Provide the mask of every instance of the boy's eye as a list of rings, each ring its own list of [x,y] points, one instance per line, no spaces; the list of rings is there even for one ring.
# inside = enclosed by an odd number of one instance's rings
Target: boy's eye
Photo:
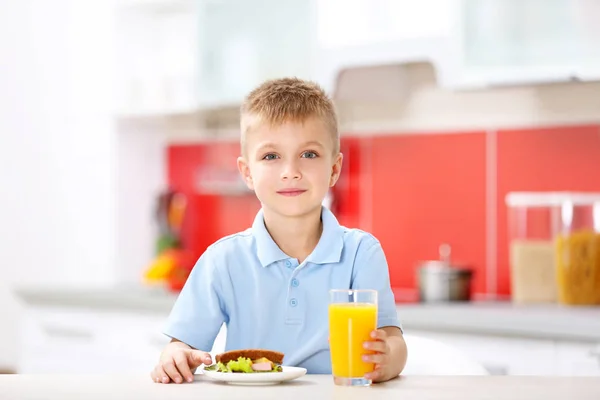
[[[304,152],[302,155],[303,158],[315,158],[319,156],[313,151],[306,151],[308,152]]]
[[[271,153],[267,154],[263,157],[263,160],[273,160],[278,158],[279,157],[275,154]]]

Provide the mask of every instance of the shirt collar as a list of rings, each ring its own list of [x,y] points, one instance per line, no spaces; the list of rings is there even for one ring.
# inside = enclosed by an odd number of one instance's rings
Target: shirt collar
[[[323,224],[323,230],[319,242],[311,254],[307,257],[306,261],[315,264],[335,263],[340,261],[344,242],[343,239],[343,229],[336,218],[330,210],[323,206],[322,208],[321,217]],[[263,210],[262,209],[257,213],[252,226],[252,231],[255,239],[257,255],[263,267],[267,267],[275,262],[291,258],[281,250],[273,240],[265,227]]]

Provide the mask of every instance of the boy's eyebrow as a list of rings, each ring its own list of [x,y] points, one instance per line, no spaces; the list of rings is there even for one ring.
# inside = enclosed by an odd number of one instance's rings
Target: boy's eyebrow
[[[256,151],[259,152],[263,151],[266,149],[271,149],[276,148],[276,144],[271,142],[265,142],[258,146]],[[318,141],[313,140],[305,143],[300,147],[302,147],[317,146],[322,148],[324,147],[322,143]]]
[[[265,149],[275,148],[276,147],[274,143],[268,142],[266,142],[258,146],[256,151],[259,152],[264,150]]]
[[[316,141],[312,140],[314,141],[309,141],[304,144],[303,147],[312,146],[324,147],[322,143],[318,141]]]

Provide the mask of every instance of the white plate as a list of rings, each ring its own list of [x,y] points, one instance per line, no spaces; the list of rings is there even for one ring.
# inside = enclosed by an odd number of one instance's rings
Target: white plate
[[[291,380],[304,376],[308,372],[305,368],[286,366],[282,366],[283,372],[247,373],[227,373],[203,370],[203,374],[212,379],[230,384],[245,385],[272,385]]]

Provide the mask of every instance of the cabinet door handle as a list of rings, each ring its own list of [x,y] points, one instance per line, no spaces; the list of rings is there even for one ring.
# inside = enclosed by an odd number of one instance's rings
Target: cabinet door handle
[[[594,348],[589,351],[589,355],[594,358],[595,358],[598,364],[599,367],[600,365],[600,346],[595,348]]]
[[[86,340],[91,341],[93,337],[92,333],[89,331],[85,331],[77,329],[65,327],[48,326],[44,326],[43,330],[46,335],[50,337],[56,337],[73,339]]]

